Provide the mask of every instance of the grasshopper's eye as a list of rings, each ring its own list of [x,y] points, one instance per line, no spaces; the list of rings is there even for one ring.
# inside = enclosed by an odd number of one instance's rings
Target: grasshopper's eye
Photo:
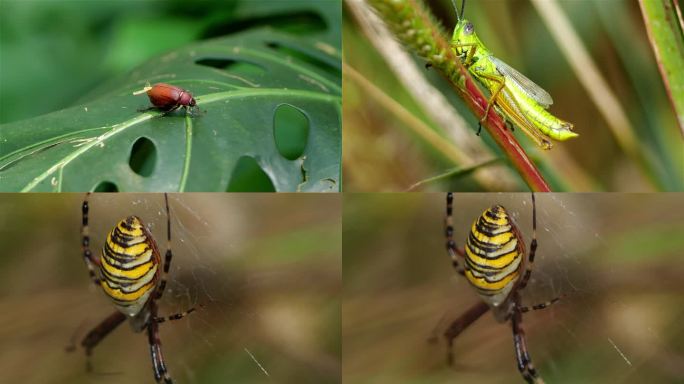
[[[472,23],[471,22],[467,22],[464,28],[464,33],[467,35],[469,35],[473,33],[474,29],[474,27]]]

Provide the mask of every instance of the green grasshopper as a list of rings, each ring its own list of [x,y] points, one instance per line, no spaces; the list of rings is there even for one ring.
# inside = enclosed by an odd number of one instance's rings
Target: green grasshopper
[[[554,116],[546,110],[554,102],[547,92],[516,70],[501,60],[495,57],[483,44],[476,34],[472,23],[463,17],[465,0],[463,0],[460,16],[454,0],[452,0],[456,13],[457,19],[450,46],[462,61],[465,68],[490,91],[491,95],[483,117],[480,123],[485,121],[492,106],[509,121],[521,128],[535,143],[544,149],[550,149],[552,145],[549,138],[561,141],[578,136],[573,130],[573,125]]]

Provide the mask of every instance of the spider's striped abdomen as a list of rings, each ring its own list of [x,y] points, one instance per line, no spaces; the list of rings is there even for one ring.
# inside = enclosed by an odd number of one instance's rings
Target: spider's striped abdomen
[[[100,268],[102,277],[101,284],[104,291],[111,299],[120,311],[129,316],[134,316],[140,312],[148,300],[149,296],[154,292],[158,281],[160,258],[156,243],[139,218],[135,216],[131,216],[121,221],[117,225],[109,234],[103,249]]]
[[[524,254],[524,244],[515,225],[502,206],[496,205],[486,210],[473,224],[466,245],[465,275],[470,283],[476,288],[483,299],[494,307],[498,306],[506,300],[511,290],[519,278]]]

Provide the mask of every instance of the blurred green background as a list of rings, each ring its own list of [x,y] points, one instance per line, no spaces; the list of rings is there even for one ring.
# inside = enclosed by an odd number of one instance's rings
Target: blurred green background
[[[467,1],[464,15],[472,22],[481,40],[497,56],[547,90],[555,101],[549,112],[573,123],[580,137],[564,142],[555,142],[551,151],[541,151],[518,129],[513,133],[555,191],[644,191],[661,190],[680,191],[684,189],[684,148],[680,131],[665,92],[645,30],[637,1],[621,0],[583,1],[558,1],[576,33],[625,112],[638,143],[636,154],[631,157],[619,146],[599,108],[583,87],[536,10],[528,0]],[[411,96],[396,74],[406,72],[406,68],[393,70],[389,63],[396,59],[381,56],[362,30],[349,3],[345,3],[343,36],[345,52],[344,103],[344,174],[348,191],[403,191],[416,182],[462,167],[417,133],[416,123],[399,112],[407,112],[458,149],[463,149],[462,144],[452,138],[449,124],[441,125]],[[507,178],[496,177],[497,186],[484,185],[469,175],[448,178],[421,186],[420,190],[434,191],[459,190],[528,190],[507,162],[486,131],[478,138],[502,161],[484,166],[490,169],[502,168]],[[477,120],[443,78],[434,70],[425,70],[425,59],[413,57],[416,67],[464,118],[473,137],[477,129]],[[442,25],[449,39],[455,22],[455,13],[450,0],[426,0],[426,4]],[[390,108],[370,93],[365,83],[370,83],[397,102],[398,106]],[[350,67],[365,78],[362,82],[348,75]]]
[[[533,362],[546,383],[681,383],[684,379],[684,298],[681,287],[684,222],[681,194],[537,194],[538,248],[531,282],[522,295],[524,305],[533,305],[564,295],[558,303],[547,309],[523,314],[523,324]],[[445,208],[445,194],[348,194],[344,195],[343,234],[344,262],[343,332],[343,378],[349,383],[524,383],[516,367],[510,324],[498,324],[488,312],[454,341],[455,363],[451,368],[446,364],[446,344],[441,336],[450,322],[480,300],[475,291],[452,267],[444,246],[443,223]],[[472,223],[489,205],[502,204],[512,214],[528,246],[531,234],[531,202],[529,193],[491,194],[457,193],[454,202],[455,240],[462,246]],[[427,342],[433,332],[438,336],[438,343]]]
[[[296,17],[279,17],[277,9],[292,9],[317,0],[295,0],[284,2],[276,0],[255,1],[247,0],[203,0],[190,2],[181,0],[71,0],[59,1],[25,0],[3,0],[0,4],[0,124],[36,116],[73,105],[87,97],[88,92],[110,79],[128,71],[149,59],[194,41],[204,40],[236,32],[257,22],[281,30],[300,35],[324,32],[334,34],[340,27],[323,25],[319,15],[301,13]],[[271,17],[256,15],[269,8],[274,10]],[[335,6],[335,0],[324,0]]]
[[[76,104],[91,90],[111,78],[126,72],[144,61],[190,42],[220,35],[228,26],[226,21],[233,17],[238,1],[234,0],[195,1],[191,2],[176,0],[154,1],[118,1],[98,0],[49,1],[31,0],[27,1],[3,0],[0,4],[0,39],[2,46],[0,57],[0,81],[2,91],[0,95],[0,124],[40,115]]]
[[[167,366],[176,383],[340,383],[341,207],[341,198],[335,195],[195,194],[170,195],[173,257],[167,290],[160,304],[160,314],[169,315],[201,303],[203,308],[183,319],[162,324],[159,330]],[[93,372],[86,372],[86,359],[82,348],[68,354],[64,349],[72,342],[79,343],[88,331],[115,310],[104,294],[91,283],[81,255],[80,225],[82,194],[0,194],[0,242],[3,246],[3,255],[0,259],[0,303],[5,309],[0,319],[0,383],[154,383],[146,335],[133,333],[127,324],[122,324],[95,348],[91,360]],[[165,218],[162,194],[96,194],[90,198],[91,243],[95,252],[101,247],[107,232],[118,221],[132,214],[140,215],[164,250]]]

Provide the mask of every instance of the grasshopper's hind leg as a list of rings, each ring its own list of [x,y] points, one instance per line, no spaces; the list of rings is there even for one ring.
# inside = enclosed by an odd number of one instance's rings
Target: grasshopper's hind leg
[[[552,148],[552,144],[547,137],[537,131],[536,128],[532,127],[525,126],[524,124],[518,125],[524,133],[534,141],[537,145],[543,149],[547,150]]]
[[[495,110],[501,115],[505,117],[505,121],[518,127],[540,147],[543,149],[550,149],[552,145],[548,137],[541,132],[534,124],[521,113],[521,110],[517,102],[506,89],[500,93],[498,101],[495,105]]]

